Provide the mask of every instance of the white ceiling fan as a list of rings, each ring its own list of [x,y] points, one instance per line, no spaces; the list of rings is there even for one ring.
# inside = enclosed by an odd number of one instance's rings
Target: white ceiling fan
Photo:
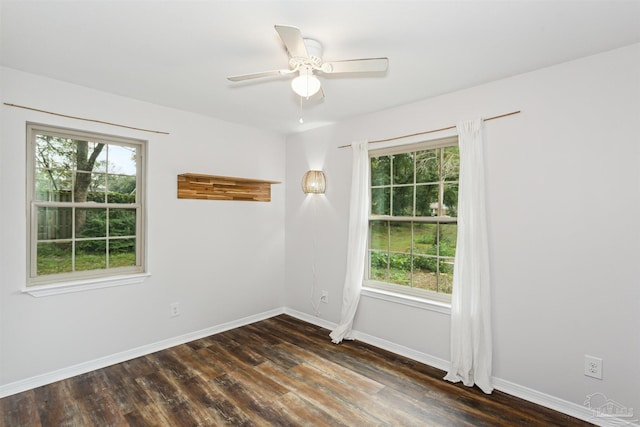
[[[275,70],[227,77],[233,82],[266,77],[279,76],[297,73],[297,77],[292,80],[292,88],[294,92],[302,97],[308,98],[321,91],[321,84],[314,72],[329,74],[375,72],[385,72],[388,67],[388,57],[343,60],[327,62],[322,61],[322,46],[318,41],[302,37],[301,31],[297,27],[282,25],[274,25],[286,48],[289,56],[289,69]]]

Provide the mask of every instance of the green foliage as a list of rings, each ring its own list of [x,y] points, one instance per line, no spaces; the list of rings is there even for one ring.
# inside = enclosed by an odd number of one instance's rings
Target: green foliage
[[[393,185],[410,184],[414,183],[414,162],[416,153],[412,152],[404,153],[392,156],[393,162]]]
[[[379,157],[371,157],[371,185],[373,186],[390,185],[390,172],[391,156],[383,156]]]
[[[371,171],[371,213],[375,215],[414,216],[457,216],[457,211],[459,164],[459,150],[457,146],[444,147],[377,157],[372,157],[370,161]]]
[[[444,259],[433,256],[421,256],[417,255],[412,257],[411,254],[405,254],[395,253],[389,254],[385,252],[371,252],[370,260],[371,264],[371,268],[382,269],[400,270],[408,272],[412,271],[412,260],[413,262],[413,270],[425,270],[431,272],[438,272],[438,263],[441,272],[450,272],[451,266],[446,263]]]

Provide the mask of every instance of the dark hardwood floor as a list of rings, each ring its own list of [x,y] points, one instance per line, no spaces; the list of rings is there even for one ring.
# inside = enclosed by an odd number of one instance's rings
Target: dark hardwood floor
[[[0,399],[0,426],[205,426],[228,425],[241,426],[268,425],[339,426],[583,426],[589,424],[497,391],[488,396],[478,390],[442,380],[445,372],[360,342],[331,343],[326,330],[285,315],[272,318],[8,397]]]

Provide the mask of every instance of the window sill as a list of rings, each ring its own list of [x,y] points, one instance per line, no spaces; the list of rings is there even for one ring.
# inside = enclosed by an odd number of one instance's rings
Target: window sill
[[[449,315],[451,314],[451,305],[448,303],[440,302],[398,293],[388,291],[384,290],[366,287],[363,287],[360,295],[400,304]]]
[[[140,284],[148,277],[150,277],[150,273],[140,273],[136,274],[124,275],[102,278],[60,283],[55,284],[34,286],[27,287],[21,292],[29,294],[34,297],[40,297],[79,292],[111,287]]]

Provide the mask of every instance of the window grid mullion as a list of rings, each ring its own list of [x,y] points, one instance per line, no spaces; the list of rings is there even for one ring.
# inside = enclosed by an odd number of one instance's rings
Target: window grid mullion
[[[81,253],[105,255],[106,269],[110,268],[109,252],[112,240],[134,239],[135,246],[126,245],[127,260],[118,271],[144,272],[143,257],[144,232],[142,215],[143,211],[145,141],[107,136],[101,139],[100,144],[104,144],[104,156],[101,161],[106,161],[108,167],[111,159],[109,146],[126,147],[136,158],[132,158],[135,169],[135,197],[130,197],[136,203],[109,203],[109,188],[112,180],[108,172],[94,171],[97,163],[90,168],[79,165],[80,154],[84,157],[84,150],[79,153],[81,141],[89,144],[89,153],[95,149],[92,133],[32,124],[27,124],[28,145],[31,153],[27,159],[28,175],[29,225],[28,270],[29,274],[27,286],[56,283],[77,278],[107,277],[111,274],[96,274],[85,270]],[[69,243],[68,260],[68,272],[58,273],[49,269],[42,270],[39,266],[39,243]],[[79,237],[77,216],[93,210],[105,211],[104,226],[104,237]],[[104,203],[90,202],[78,202],[78,183],[89,177],[89,192],[94,187],[94,178],[104,183]],[[134,236],[125,231],[127,235],[111,237],[110,213],[115,210],[131,210],[135,218],[126,213],[128,227],[135,227]],[[69,211],[71,217],[68,222],[56,216],[50,225],[47,221],[48,211],[59,213],[61,209]],[[80,242],[105,241],[105,252],[84,247]],[[45,221],[43,236],[47,239],[39,239],[40,221]],[[49,166],[48,158],[54,159],[56,167]],[[39,156],[45,156],[41,163],[46,167],[39,167]],[[83,180],[79,182],[80,174],[84,174]],[[44,180],[40,183],[40,170]],[[128,173],[122,176],[134,177]],[[35,200],[39,197],[46,200]],[[47,259],[50,255],[42,255]],[[42,195],[36,191],[43,191]],[[70,226],[71,230],[64,230]]]
[[[394,192],[394,156],[390,156],[390,181],[389,179],[390,185],[390,194],[389,198],[390,202],[389,209],[390,209],[388,214],[393,215],[394,209],[393,211],[394,205],[394,196],[393,198]]]
[[[417,179],[417,152],[412,153],[413,160],[412,164],[413,168],[413,183],[412,212],[414,218],[416,215],[417,193],[416,183]],[[410,221],[411,227],[410,254],[410,284],[413,289],[414,286],[414,243],[415,239],[414,230],[414,222]]]
[[[72,262],[71,271],[74,272],[76,271],[76,241],[75,237],[76,219],[76,208],[72,206],[71,224],[72,222],[71,228],[72,228],[71,232],[72,254],[71,260]]]
[[[376,188],[389,188],[388,205],[389,215],[373,215],[370,208],[369,215],[369,221],[382,221],[387,228],[386,259],[386,275],[389,279],[389,286],[399,286],[408,289],[413,289],[417,292],[423,291],[418,286],[414,258],[418,256],[415,245],[418,231],[415,224],[433,224],[433,243],[426,242],[428,248],[431,244],[435,244],[435,248],[420,256],[433,259],[436,263],[431,273],[431,267],[426,267],[429,274],[435,277],[427,289],[435,289],[434,293],[445,292],[440,274],[441,270],[442,251],[441,242],[444,237],[443,224],[457,224],[457,218],[442,216],[446,214],[444,198],[445,184],[456,184],[460,182],[452,176],[453,180],[445,181],[445,172],[448,168],[445,164],[445,145],[421,149],[419,151],[430,151],[434,154],[428,162],[436,161],[437,165],[426,163],[427,179],[430,170],[433,177],[433,182],[419,182],[417,175],[418,171],[418,150],[413,146],[413,150],[388,152],[381,153],[372,157],[381,158],[389,155],[389,185],[370,185],[370,190]],[[436,186],[437,210],[433,212],[436,216],[416,217],[418,210],[418,203],[429,203],[429,199],[419,201],[417,187],[431,185]],[[403,154],[403,160],[409,154],[412,158],[412,163],[408,166],[413,169],[413,178],[411,182],[400,184],[395,182],[396,154]],[[411,216],[396,216],[394,210],[396,202],[395,191],[400,188],[411,188],[413,192],[411,203]],[[400,282],[391,278],[391,257],[394,253],[400,256],[408,256],[411,263],[408,269],[403,261],[396,266],[405,278],[400,278]],[[392,253],[392,234],[391,226],[392,222],[410,223],[399,227],[397,236],[393,237],[402,239],[398,243],[409,237],[409,248],[405,249],[404,244]],[[404,174],[404,169],[398,172]],[[421,232],[428,233],[427,229]]]

